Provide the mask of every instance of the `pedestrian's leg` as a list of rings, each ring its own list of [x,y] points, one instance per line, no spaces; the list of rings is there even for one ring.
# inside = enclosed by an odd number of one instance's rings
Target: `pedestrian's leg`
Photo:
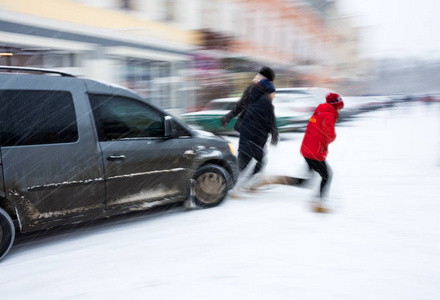
[[[263,161],[264,160],[257,160],[257,161],[252,174],[254,175],[258,173],[263,169],[265,165]]]
[[[250,155],[251,159],[255,159],[256,163],[252,168],[252,169],[248,174],[242,184],[242,188],[247,191],[251,191],[253,185],[257,183],[261,178],[262,171],[267,163],[264,147],[262,147],[257,143],[253,141],[250,141]]]
[[[307,181],[307,179],[299,178],[288,176],[267,176],[260,180],[255,184],[251,187],[251,190],[256,190],[261,187],[265,185],[272,185],[276,184],[281,185],[286,185],[300,187],[304,186],[304,185]]]
[[[328,196],[329,191],[332,179],[332,171],[328,164],[324,161],[319,163],[319,170],[318,172],[322,178],[321,184],[320,187],[320,198],[323,199]]]
[[[332,174],[333,174],[331,169],[325,161],[319,161],[313,160],[306,158],[306,160],[310,168],[316,171],[321,177],[322,178],[320,186],[320,196],[321,200],[325,198],[328,194],[332,178]]]
[[[314,161],[306,158],[305,158],[307,165],[307,171],[310,176],[310,180],[314,175],[315,174],[310,162],[308,161]]]
[[[323,199],[328,195],[332,177],[332,171],[326,163],[325,161],[317,163],[317,167],[316,170],[321,177],[322,178],[320,186],[320,198]]]
[[[258,185],[262,178],[263,170],[265,166],[265,159],[263,158],[264,159],[257,160],[251,175],[246,183],[246,187],[245,188],[249,191],[254,191],[256,190],[256,186]]]
[[[239,151],[238,156],[238,162],[239,172],[241,172],[247,167],[249,163],[252,158],[252,157],[245,153]]]
[[[307,167],[309,175],[308,178],[300,178],[288,176],[267,176],[258,181],[258,182],[251,187],[251,190],[256,190],[261,187],[267,185],[275,185],[273,184],[282,185],[287,185],[291,186],[302,187],[312,178],[314,173],[312,168],[308,165]]]
[[[237,182],[235,186],[231,191],[229,196],[232,198],[241,198],[240,192],[239,191],[243,186],[248,179],[248,175],[249,173],[246,169],[248,165],[252,158],[251,156],[247,155],[247,153],[243,151],[239,151],[238,154],[238,161],[239,173]]]

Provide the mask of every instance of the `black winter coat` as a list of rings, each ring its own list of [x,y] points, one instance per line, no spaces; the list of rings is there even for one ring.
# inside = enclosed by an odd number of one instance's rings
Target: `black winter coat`
[[[234,129],[240,133],[240,129],[241,123],[246,113],[246,110],[249,105],[251,101],[250,96],[254,84],[251,84],[246,88],[241,97],[233,109],[229,112],[222,118],[222,122],[226,124],[228,124],[232,119],[238,115],[237,121],[234,125]]]
[[[239,152],[241,152],[256,159],[256,160],[261,161],[264,156],[264,146],[266,143],[270,132],[274,141],[278,141],[278,131],[276,125],[276,120],[274,112],[274,108],[268,94],[266,94],[257,89],[253,89],[254,95],[251,95],[251,99],[259,94],[261,96],[254,98],[255,100],[249,104],[242,122],[240,131]]]

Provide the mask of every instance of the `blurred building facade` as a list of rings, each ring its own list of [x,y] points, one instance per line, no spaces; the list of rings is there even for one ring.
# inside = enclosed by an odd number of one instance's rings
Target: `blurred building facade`
[[[9,52],[15,54],[11,57],[0,57],[0,64],[7,65],[52,68],[62,70],[73,74],[107,82],[119,84],[135,90],[161,107],[180,109],[192,104],[191,84],[187,79],[187,74],[191,60],[190,53],[195,44],[192,32],[163,23],[148,20],[141,15],[127,12],[124,2],[113,1],[114,7],[106,8],[103,1],[89,1],[91,5],[81,3],[81,1],[54,0],[29,1],[25,0],[0,0],[0,52]]]
[[[362,70],[358,52],[358,32],[345,20],[340,18],[333,1],[319,0],[103,0],[0,0],[0,52],[13,52],[13,57],[0,57],[0,64],[53,68],[59,69],[82,76],[123,85],[135,90],[161,107],[180,110],[189,107],[199,106],[211,99],[241,92],[261,65],[273,66],[278,75],[276,83],[278,87],[298,86],[326,86],[336,89],[341,89],[357,79]]]

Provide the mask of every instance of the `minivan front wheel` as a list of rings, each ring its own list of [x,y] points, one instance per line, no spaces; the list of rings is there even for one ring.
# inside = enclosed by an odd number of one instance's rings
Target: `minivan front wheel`
[[[228,172],[223,168],[217,165],[209,164],[202,167],[196,172],[195,177],[194,190],[195,194],[194,201],[197,206],[202,208],[206,208],[213,207],[218,205],[225,199],[228,190],[231,185],[231,178]]]
[[[7,212],[4,209],[0,208],[0,260],[9,252],[15,239],[15,229],[14,224],[11,218]]]

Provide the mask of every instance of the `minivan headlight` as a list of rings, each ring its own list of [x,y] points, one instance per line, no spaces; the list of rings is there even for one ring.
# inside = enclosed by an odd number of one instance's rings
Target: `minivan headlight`
[[[234,155],[235,155],[234,150],[234,149],[231,143],[228,143],[230,150],[230,152]]]

